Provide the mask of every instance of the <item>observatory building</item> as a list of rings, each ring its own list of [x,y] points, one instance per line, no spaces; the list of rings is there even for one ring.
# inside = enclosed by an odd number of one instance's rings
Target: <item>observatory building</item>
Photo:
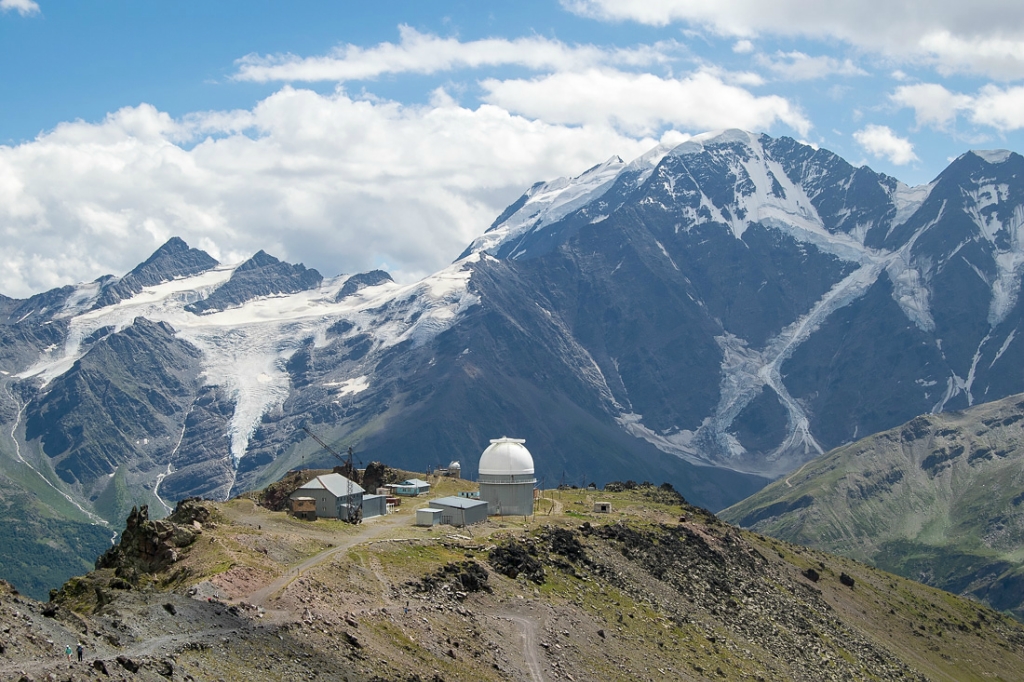
[[[490,441],[491,445],[482,453],[479,465],[479,481],[480,499],[488,502],[488,514],[516,516],[527,516],[533,513],[534,488],[536,481],[533,458],[524,445],[525,440],[504,437]]]

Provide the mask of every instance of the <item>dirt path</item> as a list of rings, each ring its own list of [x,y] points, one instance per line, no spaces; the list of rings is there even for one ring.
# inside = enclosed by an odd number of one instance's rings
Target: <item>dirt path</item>
[[[502,613],[497,617],[505,619],[518,625],[521,631],[523,656],[533,682],[546,682],[540,661],[537,655],[537,623],[531,618],[515,614]]]
[[[357,545],[378,537],[388,531],[402,525],[410,523],[408,515],[388,514],[363,523],[358,534],[345,538],[336,546],[325,550],[288,569],[284,574],[269,584],[247,596],[243,600],[266,609],[266,603],[308,570]]]
[[[792,484],[790,483],[790,479],[795,476],[799,474],[811,461],[804,463],[799,469],[789,475],[785,480],[787,487],[792,487]]]
[[[239,629],[230,627],[218,627],[193,632],[162,635],[136,641],[121,647],[102,646],[103,651],[101,655],[94,654],[96,644],[89,642],[86,646],[91,655],[86,655],[82,662],[72,661],[72,669],[89,671],[94,660],[101,660],[109,664],[118,656],[124,656],[131,659],[165,656],[189,643],[208,641],[214,637],[236,635]],[[32,660],[22,660],[0,666],[0,679],[17,679],[23,671],[39,674],[45,674],[51,670],[63,670],[66,664],[61,646],[54,646],[55,655],[51,658],[36,658]],[[67,641],[73,641],[76,637],[66,637]]]

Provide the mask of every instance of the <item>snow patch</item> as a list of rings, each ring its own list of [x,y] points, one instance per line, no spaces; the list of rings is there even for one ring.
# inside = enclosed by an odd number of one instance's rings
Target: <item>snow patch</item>
[[[1016,330],[1012,330],[1003,343],[990,364],[989,366],[990,370],[994,365],[1005,352],[1015,337]]]
[[[896,209],[896,213],[891,224],[890,231],[903,224],[918,210],[928,197],[934,187],[934,183],[911,187],[899,181],[891,197]]]
[[[971,153],[991,164],[1000,164],[1006,161],[1010,156],[1012,152],[1008,150],[999,149],[1001,150],[971,150]]]
[[[339,382],[325,382],[323,387],[337,389],[334,394],[338,396],[354,395],[363,392],[369,388],[369,377],[365,375]]]

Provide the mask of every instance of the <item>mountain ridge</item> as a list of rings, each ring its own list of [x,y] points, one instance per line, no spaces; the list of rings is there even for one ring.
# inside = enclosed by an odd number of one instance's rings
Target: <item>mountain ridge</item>
[[[166,251],[190,255],[174,268],[143,268],[153,282],[114,305],[94,304],[126,278],[109,277],[2,304],[0,323],[0,472],[67,495],[84,514],[111,513],[133,497],[157,511],[190,494],[223,499],[274,480],[296,466],[330,461],[300,427],[308,425],[331,442],[415,472],[461,459],[470,478],[486,441],[503,433],[526,437],[542,480],[586,483],[629,478],[668,482],[700,505],[719,510],[826,450],[931,411],[954,410],[1024,390],[1020,275],[1024,266],[1024,158],[1014,153],[962,154],[931,184],[916,188],[788,138],[725,130],[652,151],[628,163],[614,157],[578,176],[533,185],[451,265],[416,283],[399,284],[382,272],[329,277],[260,252],[244,264],[214,264],[173,239]],[[185,391],[126,370],[128,356],[103,356],[138,319],[167,326],[163,348],[193,346],[199,354],[175,361],[192,376]],[[65,400],[44,416],[39,405],[54,404],[78,361],[123,380],[109,400]],[[128,413],[143,404],[125,445],[111,415]],[[109,446],[121,459],[87,467],[87,450]],[[89,471],[88,479],[71,482],[49,473],[59,459],[70,470]]]
[[[846,555],[946,590],[971,597],[1024,618],[1024,477],[1020,476],[1024,445],[1019,426],[1024,418],[1024,393],[962,411],[920,416],[901,426],[838,448],[720,513],[724,520],[779,538]]]

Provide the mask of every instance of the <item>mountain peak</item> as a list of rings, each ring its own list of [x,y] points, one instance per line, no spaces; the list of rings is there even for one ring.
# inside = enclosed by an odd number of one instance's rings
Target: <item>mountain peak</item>
[[[702,152],[705,147],[732,144],[740,144],[751,147],[759,146],[758,135],[739,129],[725,129],[698,134],[674,148],[672,153],[681,155]]]
[[[1009,150],[1001,149],[997,149],[993,150],[972,150],[969,152],[991,164],[1000,164],[1008,160],[1013,153]]]
[[[302,264],[291,264],[280,260],[260,250],[249,259],[236,268],[229,281],[219,287],[207,298],[186,306],[187,311],[197,313],[215,312],[241,305],[247,301],[260,296],[275,296],[313,289],[319,286],[324,279],[316,269],[308,269]]]
[[[114,304],[131,297],[140,292],[144,287],[156,285],[168,281],[197,274],[209,270],[219,263],[203,250],[190,248],[184,240],[175,236],[168,240],[147,259],[122,278],[110,281],[104,288],[93,307],[99,308]]]

